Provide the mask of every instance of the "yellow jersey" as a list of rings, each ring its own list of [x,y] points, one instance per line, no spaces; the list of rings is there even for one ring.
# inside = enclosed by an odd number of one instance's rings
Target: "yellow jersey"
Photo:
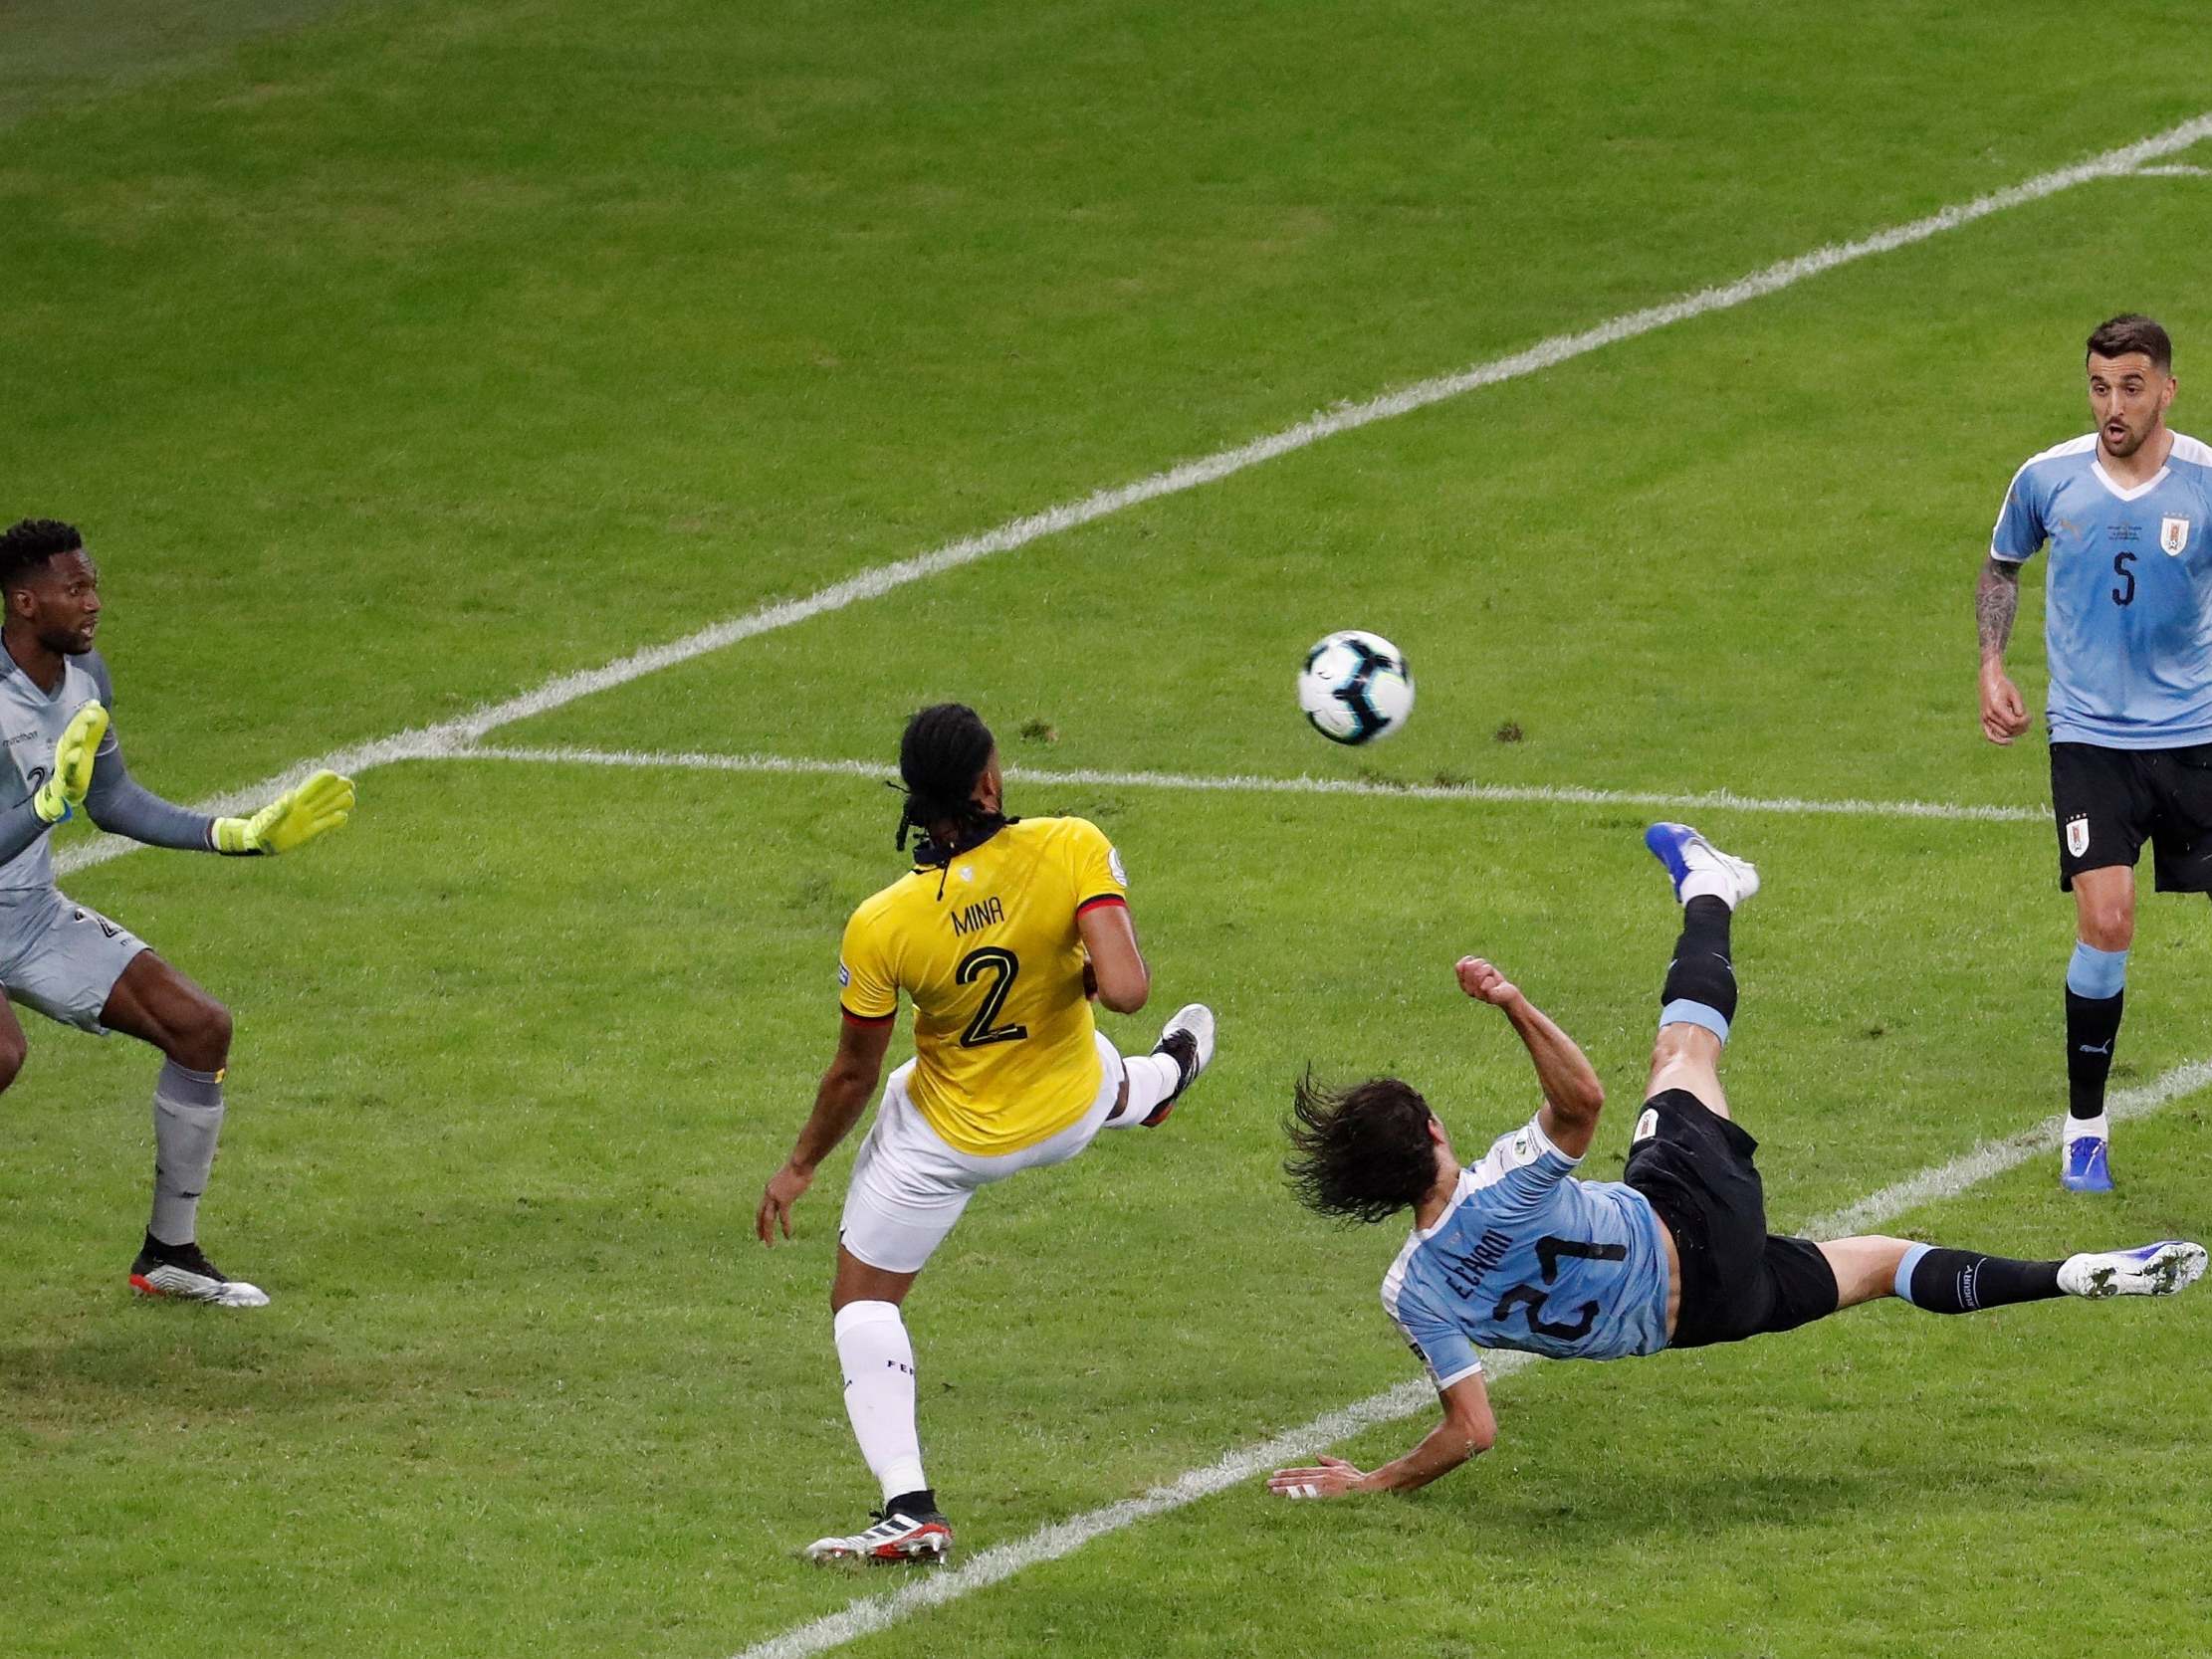
[[[1012,820],[951,861],[950,868],[919,867],[859,905],[844,932],[839,970],[842,1014],[855,1021],[889,1022],[902,989],[913,1003],[916,1064],[908,1089],[916,1107],[948,1145],[974,1155],[999,1155],[1037,1144],[1080,1119],[1097,1096],[1102,1079],[1093,1015],[1082,984],[1085,959],[1076,917],[1094,905],[1126,903],[1126,883],[1119,856],[1098,827],[1077,817]]]

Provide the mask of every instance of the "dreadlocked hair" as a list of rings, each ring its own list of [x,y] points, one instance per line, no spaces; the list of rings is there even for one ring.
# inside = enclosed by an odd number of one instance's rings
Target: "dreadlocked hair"
[[[1375,1223],[1417,1203],[1437,1181],[1437,1163],[1428,1126],[1432,1115],[1422,1095],[1396,1078],[1378,1078],[1339,1090],[1316,1083],[1310,1067],[1295,1087],[1292,1111],[1283,1124],[1295,1153],[1282,1166],[1300,1203],[1324,1215]]]
[[[916,857],[924,863],[948,866],[960,847],[1006,821],[1001,814],[989,811],[974,799],[975,787],[987,768],[995,745],[990,728],[972,708],[955,702],[924,708],[909,719],[901,740],[899,766],[905,799],[894,843],[904,852],[911,834],[921,833]],[[932,834],[936,827],[952,825],[952,837],[941,841]]]
[[[24,518],[0,531],[0,589],[28,579],[53,556],[82,549],[84,542],[76,526],[58,520]]]

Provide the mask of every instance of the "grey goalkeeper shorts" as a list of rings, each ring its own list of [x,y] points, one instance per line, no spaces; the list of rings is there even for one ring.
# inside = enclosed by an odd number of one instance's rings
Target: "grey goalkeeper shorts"
[[[148,946],[131,933],[49,886],[40,889],[0,890],[0,983],[9,998],[56,1021],[105,1035],[100,1016],[115,983],[129,962]]]

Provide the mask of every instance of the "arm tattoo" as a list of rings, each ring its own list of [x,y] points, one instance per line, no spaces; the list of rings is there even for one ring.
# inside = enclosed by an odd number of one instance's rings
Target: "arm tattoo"
[[[1981,653],[1984,660],[2002,657],[2013,627],[2019,600],[2019,567],[1992,557],[1986,560],[1976,587],[1976,612]]]

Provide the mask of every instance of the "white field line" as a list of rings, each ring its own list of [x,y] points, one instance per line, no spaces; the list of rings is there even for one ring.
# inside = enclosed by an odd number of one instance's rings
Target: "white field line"
[[[2212,176],[2212,169],[2190,164],[2170,164],[2158,166],[2146,166],[2134,169],[2132,176],[2147,177],[2201,177]]]
[[[1093,1540],[1299,1462],[1369,1426],[1400,1420],[1434,1408],[1435,1392],[1426,1382],[1412,1379],[1271,1438],[1231,1452],[1215,1463],[1133,1498],[1095,1509],[972,1556],[956,1567],[920,1569],[897,1591],[859,1598],[840,1611],[797,1626],[747,1649],[736,1659],[805,1659],[999,1582],[1026,1568],[1064,1556]],[[2055,1118],[2012,1137],[1979,1143],[1968,1152],[1830,1214],[1802,1223],[1801,1234],[1818,1238],[1844,1237],[1885,1224],[1922,1204],[1959,1195],[1973,1186],[2057,1147],[2058,1124]],[[2121,1120],[2146,1117],[2212,1083],[2212,1059],[2179,1066],[2145,1086],[2117,1092],[2107,1102],[2107,1115]],[[1491,1381],[1528,1367],[1534,1356],[1511,1350],[1484,1356]]]
[[[1956,1159],[1883,1188],[1831,1215],[1818,1218],[1809,1229],[1827,1237],[1851,1236],[1930,1201],[1945,1198],[2015,1166],[2033,1156],[2058,1148],[2063,1115],[2056,1115],[2004,1140],[1982,1142]],[[2111,1093],[2105,1106],[2108,1118],[2119,1122],[2145,1117],[2212,1084],[2212,1059],[2184,1063],[2148,1084]]]
[[[1406,784],[1382,781],[1304,776],[1215,775],[1130,770],[1052,769],[1012,765],[1007,776],[1029,785],[1155,788],[1180,791],[1377,797],[1475,802],[1631,806],[1688,811],[1721,810],[1806,815],[1833,815],[2000,822],[2046,822],[2048,808],[1935,802],[1743,796],[1730,791],[1668,792],[1627,791],[1563,785]],[[442,759],[584,764],[645,769],[696,769],[748,773],[822,775],[889,779],[894,767],[880,762],[705,752],[660,752],[565,746],[482,745],[453,751]]]
[[[1904,248],[2000,212],[2037,201],[2094,180],[2127,175],[2212,137],[2212,111],[2149,137],[1858,240],[1825,246],[1716,287],[1622,315],[1580,332],[1553,336],[1520,351],[1311,416],[1274,433],[1019,518],[919,555],[875,567],[802,597],[760,608],[664,644],[640,650],[592,670],[558,676],[535,689],[442,724],[412,729],[300,763],[263,783],[198,803],[202,811],[230,812],[259,803],[321,766],[354,774],[391,760],[442,755],[510,725],[767,633],[832,612],[1140,505],[1207,485],[1332,437],[1551,367],[1669,325],[1746,304],[1855,261]],[[66,874],[135,851],[135,843],[106,836],[62,853],[56,864]]]

